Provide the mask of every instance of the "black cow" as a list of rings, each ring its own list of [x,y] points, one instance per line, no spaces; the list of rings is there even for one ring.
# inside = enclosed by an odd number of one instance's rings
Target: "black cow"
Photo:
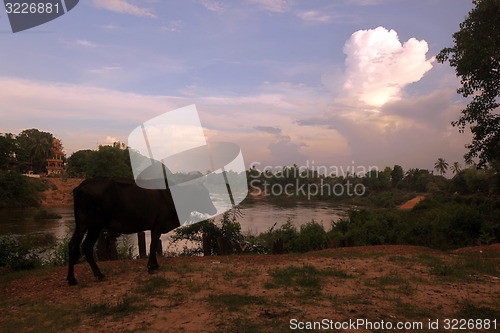
[[[156,258],[156,253],[158,241],[162,233],[166,233],[180,226],[179,219],[183,220],[192,212],[176,212],[170,189],[145,189],[136,185],[133,180],[100,177],[83,181],[80,185],[73,190],[74,200],[75,230],[69,244],[69,261],[67,278],[69,285],[76,285],[77,281],[74,276],[74,266],[80,257],[79,248],[85,233],[88,233],[82,245],[82,249],[93,272],[97,279],[103,280],[104,276],[100,271],[93,257],[93,249],[100,232],[104,228],[117,233],[129,234],[147,230],[151,230],[151,242],[148,269],[150,273],[159,267]],[[215,214],[216,209],[211,200],[208,191],[203,184],[199,183],[176,192],[176,196],[180,195],[182,200],[189,200],[199,206],[192,209],[202,213]]]

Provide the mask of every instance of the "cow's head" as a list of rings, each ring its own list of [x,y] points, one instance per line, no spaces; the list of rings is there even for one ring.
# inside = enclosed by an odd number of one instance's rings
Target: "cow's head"
[[[192,200],[193,204],[193,210],[203,214],[208,214],[213,215],[217,213],[217,209],[214,205],[211,198],[208,190],[201,181],[196,183],[191,184],[188,189],[189,200]]]
[[[210,196],[210,192],[203,184],[203,182],[195,181],[185,185],[174,185],[171,189],[176,209],[180,223],[183,225],[191,224],[213,216],[217,213],[217,209],[214,205]],[[193,212],[196,215],[192,215]],[[203,216],[199,216],[200,213]]]

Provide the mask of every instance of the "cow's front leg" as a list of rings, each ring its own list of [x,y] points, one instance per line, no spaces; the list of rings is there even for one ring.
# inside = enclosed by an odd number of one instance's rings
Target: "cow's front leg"
[[[152,230],[151,233],[151,238],[150,251],[148,263],[148,271],[151,275],[154,271],[158,269],[159,267],[157,260],[157,250],[159,241],[161,234],[160,232],[156,230]]]

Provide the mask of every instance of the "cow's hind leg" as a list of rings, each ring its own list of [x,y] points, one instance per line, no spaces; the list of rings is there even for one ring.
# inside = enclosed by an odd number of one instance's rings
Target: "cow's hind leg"
[[[68,271],[67,280],[69,285],[77,285],[77,281],[74,275],[74,266],[77,262],[80,256],[80,250],[79,252],[81,242],[85,233],[85,230],[82,230],[77,226],[69,243],[69,256]]]
[[[158,244],[161,234],[160,232],[156,230],[152,230],[151,233],[151,238],[150,251],[148,263],[148,271],[150,274],[152,273],[159,268],[159,266],[157,260],[157,252]]]
[[[94,246],[97,240],[101,230],[101,228],[97,228],[89,228],[87,235],[82,245],[82,249],[92,270],[95,277],[100,281],[104,280],[105,276],[101,272],[98,267],[95,261],[93,252]]]

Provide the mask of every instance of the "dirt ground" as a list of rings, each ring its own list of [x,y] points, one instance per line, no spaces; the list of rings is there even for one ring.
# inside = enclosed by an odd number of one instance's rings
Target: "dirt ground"
[[[146,260],[104,262],[98,263],[107,279],[101,282],[95,280],[87,263],[83,262],[76,266],[76,276],[80,285],[69,287],[66,282],[66,268],[62,267],[22,274],[0,284],[0,331],[77,332],[289,332],[293,318],[303,323],[327,319],[336,322],[364,319],[374,322],[420,322],[424,327],[417,332],[445,332],[443,319],[467,317],[499,320],[500,300],[500,244],[462,249],[446,253],[415,246],[374,246],[330,249],[298,255],[256,255],[213,257],[183,257],[159,258],[160,271],[151,275],[146,272]],[[346,332],[384,332],[358,327],[339,331]],[[426,330],[429,320],[440,320],[438,330]]]
[[[41,193],[40,194],[40,198],[42,207],[54,207],[73,206],[73,199],[72,192],[74,188],[80,184],[84,180],[81,178],[71,178],[49,177],[45,177],[39,180],[49,185],[49,189]]]
[[[398,207],[401,209],[411,209],[417,204],[424,199],[425,199],[425,196],[418,196],[404,203],[404,204]]]

